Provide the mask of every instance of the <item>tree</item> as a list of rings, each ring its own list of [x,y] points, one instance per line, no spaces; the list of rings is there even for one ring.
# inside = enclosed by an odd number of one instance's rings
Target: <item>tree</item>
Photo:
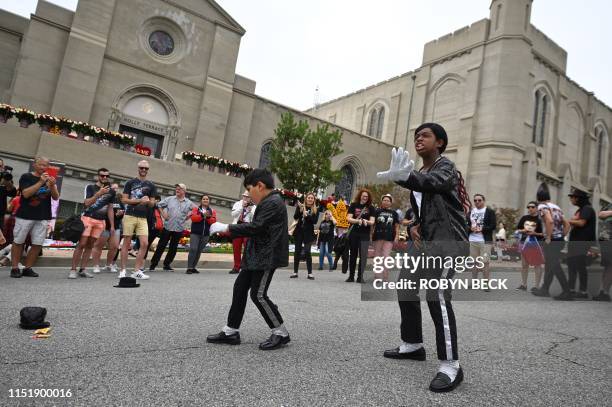
[[[328,125],[318,125],[315,131],[311,130],[307,122],[303,119],[296,123],[292,113],[286,113],[281,116],[281,120],[278,124],[270,151],[270,167],[286,189],[301,193],[315,192],[326,187],[330,184],[337,182],[341,177],[341,171],[331,169],[331,158],[342,153],[341,142],[342,136],[339,130],[330,131]]]

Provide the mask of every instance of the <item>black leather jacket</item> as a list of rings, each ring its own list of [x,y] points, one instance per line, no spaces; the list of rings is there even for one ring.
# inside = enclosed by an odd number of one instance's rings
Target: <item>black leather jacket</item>
[[[420,233],[424,248],[428,255],[463,256],[469,252],[467,228],[468,224],[462,203],[459,197],[458,190],[459,177],[454,163],[445,157],[440,157],[426,174],[414,170],[406,181],[397,182],[397,184],[413,191],[422,193],[420,214],[414,195],[410,194],[411,204],[415,214],[415,226],[420,224]]]
[[[273,191],[257,205],[252,221],[248,223],[234,224],[228,226],[232,238],[239,237],[249,237],[242,260],[242,269],[247,270],[271,270],[288,266],[289,260],[289,238],[286,206],[278,191]]]

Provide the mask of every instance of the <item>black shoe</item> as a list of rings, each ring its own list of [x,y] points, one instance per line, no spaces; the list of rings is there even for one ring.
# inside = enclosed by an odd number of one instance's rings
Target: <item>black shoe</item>
[[[191,272],[194,274],[199,274],[199,271],[198,270],[194,268],[195,269],[191,269]]]
[[[407,352],[401,353],[399,347],[384,351],[383,355],[385,358],[398,359],[408,359],[422,361],[426,361],[426,350],[422,347],[412,352]]]
[[[444,392],[448,392],[454,390],[463,380],[463,372],[461,367],[460,367],[454,381],[451,382],[450,378],[446,374],[439,372],[431,382],[429,388],[433,392],[438,392],[436,393]]]
[[[554,300],[563,301],[571,301],[574,299],[573,295],[569,292],[565,292],[561,294],[555,297],[554,298],[553,296]]]
[[[579,299],[588,299],[589,296],[588,295],[586,292],[578,292],[574,294],[573,293],[573,297]]]
[[[191,269],[187,269],[186,272],[186,274],[192,274],[192,270]]]
[[[272,334],[267,340],[259,344],[259,348],[262,350],[272,350],[277,349],[290,342],[290,338],[289,335],[284,337],[276,334]]]
[[[220,333],[207,336],[207,342],[210,343],[226,344],[233,345],[239,345],[241,342],[239,333],[235,333],[230,335],[226,335],[222,330]]]
[[[349,277],[344,281],[347,282],[354,282],[354,277]]]
[[[239,270],[235,269],[233,269],[229,271],[229,274],[238,274],[239,272]]]
[[[150,272],[151,272],[155,271],[156,266],[153,266],[151,265],[148,270]]]
[[[602,291],[597,295],[592,297],[593,302],[594,301],[598,301],[611,302],[612,300],[609,294],[606,293]]]
[[[550,297],[548,290],[544,290],[540,288],[533,291],[532,290],[532,294],[535,296],[542,297]]]
[[[22,276],[27,277],[38,277],[39,275],[38,273],[34,272],[35,271],[31,268],[25,268],[22,272]]]
[[[364,280],[360,277],[359,277],[354,281],[357,283],[364,283]]]
[[[294,274],[291,274],[289,278],[298,278],[298,274],[296,273],[292,273]]]
[[[172,272],[175,270],[169,266],[164,265],[163,268],[164,271],[168,271]]]
[[[312,280],[316,279],[315,278],[312,274],[308,274],[307,277],[307,279]]]
[[[525,291],[527,290],[527,286],[523,285],[521,285],[517,287],[516,290],[520,290]]]
[[[14,268],[16,269],[11,269],[10,273],[10,277],[13,278],[21,278],[22,276],[21,270],[18,268]]]
[[[530,292],[534,293],[532,292],[538,291],[538,288],[534,286],[534,288],[533,286],[530,290]]]

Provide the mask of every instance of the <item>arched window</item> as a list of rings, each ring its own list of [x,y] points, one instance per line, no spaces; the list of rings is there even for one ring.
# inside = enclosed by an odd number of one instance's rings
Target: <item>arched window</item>
[[[342,176],[340,180],[336,185],[335,189],[335,193],[336,197],[340,198],[344,198],[345,202],[350,202],[352,195],[355,182],[355,173],[351,166],[346,165],[341,168]]]
[[[607,136],[603,128],[598,126],[595,132],[597,143],[596,161],[596,165],[595,169],[596,171],[596,175],[599,176],[603,175],[605,169],[604,166],[604,161],[607,150],[606,138]]]
[[[273,142],[269,141],[265,143],[261,146],[259,164],[258,168],[263,168],[270,169],[270,152],[272,144],[272,143]]]
[[[385,113],[385,107],[381,104],[377,105],[371,110],[368,118],[367,135],[381,140],[383,134]]]
[[[532,142],[542,147],[544,143],[549,106],[549,96],[543,91],[539,89],[535,94],[535,100],[533,121]]]

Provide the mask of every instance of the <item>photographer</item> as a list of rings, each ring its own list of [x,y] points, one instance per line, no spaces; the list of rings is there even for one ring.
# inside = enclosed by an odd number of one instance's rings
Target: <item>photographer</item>
[[[16,196],[17,191],[14,185],[12,172],[13,168],[9,166],[5,166],[3,161],[4,160],[0,159],[0,230],[4,230],[4,219],[6,211],[7,205],[7,198]]]
[[[11,278],[27,277],[39,277],[32,267],[40,252],[47,233],[47,225],[51,217],[51,198],[59,200],[59,194],[56,183],[56,179],[47,173],[49,166],[49,159],[44,157],[36,157],[33,166],[35,170],[31,173],[24,173],[19,180],[19,187],[22,192],[20,205],[16,215],[14,231],[14,241],[11,254],[12,260]],[[22,254],[24,244],[29,233],[31,237],[32,246],[26,258],[24,271],[20,271],[18,264]]]

